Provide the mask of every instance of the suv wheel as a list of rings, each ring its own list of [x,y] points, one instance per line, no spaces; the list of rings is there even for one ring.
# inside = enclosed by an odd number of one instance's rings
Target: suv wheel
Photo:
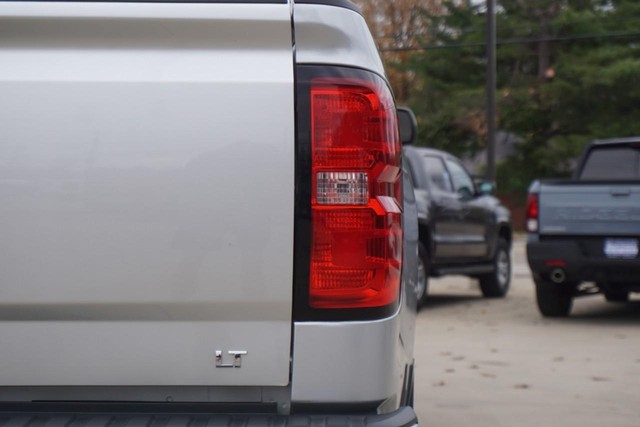
[[[493,262],[493,272],[479,277],[480,287],[484,297],[491,298],[499,298],[504,297],[507,293],[510,285],[511,277],[511,264],[510,247],[506,240],[501,238],[498,242],[496,253]]]
[[[536,291],[537,303],[539,310],[544,317],[568,317],[572,306],[574,283],[568,283],[558,284],[545,280],[540,279],[536,281]]]

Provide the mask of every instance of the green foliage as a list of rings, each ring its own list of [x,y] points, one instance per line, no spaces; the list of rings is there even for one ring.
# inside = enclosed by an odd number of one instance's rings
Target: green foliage
[[[640,135],[640,2],[632,0],[498,0],[497,103],[499,119],[498,127],[522,139],[515,154],[498,167],[499,190],[504,193],[523,196],[531,179],[570,175],[575,157],[590,139]],[[468,1],[445,1],[440,15],[426,15],[431,29],[423,42],[426,49],[413,57],[408,65],[422,80],[424,88],[416,90],[411,101],[420,123],[419,144],[438,147],[460,155],[476,153],[486,145],[485,98],[485,19],[483,7]]]

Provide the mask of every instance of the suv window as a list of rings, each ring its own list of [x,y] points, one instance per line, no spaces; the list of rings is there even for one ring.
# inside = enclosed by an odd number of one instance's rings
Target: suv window
[[[436,157],[430,156],[423,156],[424,169],[427,175],[430,185],[437,189],[447,192],[453,192],[452,188],[450,178],[442,160]]]
[[[582,170],[580,179],[609,180],[614,180],[637,179],[639,176],[640,160],[640,151],[631,147],[605,147],[599,148],[595,148],[590,151]]]
[[[475,194],[475,187],[471,178],[463,167],[458,163],[452,160],[447,159],[446,164],[452,179],[455,192],[462,195],[469,197]]]

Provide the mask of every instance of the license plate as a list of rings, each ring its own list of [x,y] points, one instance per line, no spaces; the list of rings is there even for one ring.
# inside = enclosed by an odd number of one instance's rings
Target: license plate
[[[604,253],[607,257],[612,258],[636,258],[639,252],[637,239],[606,239],[604,243]]]

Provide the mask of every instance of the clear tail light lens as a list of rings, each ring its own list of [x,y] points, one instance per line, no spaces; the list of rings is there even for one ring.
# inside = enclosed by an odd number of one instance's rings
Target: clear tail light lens
[[[379,307],[391,304],[398,299],[402,261],[402,241],[401,146],[399,140],[396,110],[390,91],[381,79],[329,78],[316,78],[311,81],[312,208],[312,227],[309,292],[309,305],[314,308],[326,309]]]

